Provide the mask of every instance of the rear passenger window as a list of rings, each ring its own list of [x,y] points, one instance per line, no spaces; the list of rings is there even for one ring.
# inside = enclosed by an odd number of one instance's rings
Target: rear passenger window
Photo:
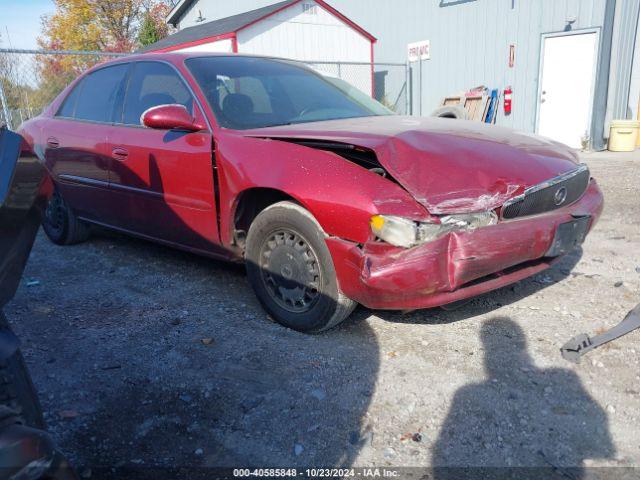
[[[191,94],[177,73],[168,65],[157,62],[140,62],[135,64],[134,68],[129,80],[125,98],[122,122],[129,125],[140,125],[140,118],[145,111],[153,107],[166,104],[179,104],[185,106],[189,112],[193,114],[193,102]]]
[[[81,88],[81,82],[79,82],[68,95],[61,106],[56,114],[56,116],[72,118],[74,114],[76,102]]]
[[[109,122],[113,121],[114,110],[128,66],[126,63],[101,69],[92,73],[83,80],[80,88],[80,92],[76,104],[74,118],[78,119],[95,121],[100,122]]]

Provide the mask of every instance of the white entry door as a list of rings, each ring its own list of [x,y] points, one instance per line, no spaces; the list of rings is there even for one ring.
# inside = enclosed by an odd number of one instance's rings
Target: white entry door
[[[543,36],[541,82],[539,90],[539,112],[537,126],[538,133],[576,148],[581,147],[581,139],[590,129],[594,90],[598,43],[598,34],[594,32],[560,35]]]

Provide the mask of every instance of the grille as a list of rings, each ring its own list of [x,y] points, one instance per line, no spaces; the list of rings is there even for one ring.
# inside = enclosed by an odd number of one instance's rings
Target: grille
[[[529,188],[521,195],[505,203],[502,209],[502,218],[507,219],[539,214],[568,206],[581,198],[587,187],[590,179],[590,173],[586,165],[582,165],[576,169],[568,173]],[[557,201],[564,195],[564,202]]]

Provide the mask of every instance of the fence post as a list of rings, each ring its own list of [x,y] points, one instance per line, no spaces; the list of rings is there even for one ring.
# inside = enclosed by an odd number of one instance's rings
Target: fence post
[[[409,62],[408,70],[409,74],[409,115],[413,115],[414,107],[414,87],[413,72],[413,68]]]
[[[410,90],[411,86],[410,81],[410,65],[408,61],[405,65],[405,115],[411,115],[410,108]]]
[[[419,78],[420,76],[419,82],[420,80],[419,87],[419,116],[422,116],[422,98],[423,70],[423,61],[421,58],[419,61]]]
[[[12,123],[7,101],[4,92],[2,81],[0,79],[0,102],[2,109],[5,122],[8,128],[12,128]]]

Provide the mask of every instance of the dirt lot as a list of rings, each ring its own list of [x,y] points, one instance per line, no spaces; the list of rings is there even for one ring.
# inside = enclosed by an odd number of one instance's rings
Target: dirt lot
[[[640,299],[640,155],[586,154],[585,158],[604,190],[607,204],[603,217],[583,248],[543,274],[477,299],[452,313],[437,309],[411,313],[375,312],[361,308],[342,326],[321,336],[308,336],[284,329],[268,320],[250,290],[243,269],[112,234],[100,234],[79,246],[58,248],[39,235],[18,294],[5,311],[21,339],[51,430],[62,449],[79,466],[189,466],[403,466],[460,465],[573,467],[592,466],[640,466],[640,331],[591,354],[577,367],[561,359],[558,348],[576,333],[591,332],[616,324]]]

